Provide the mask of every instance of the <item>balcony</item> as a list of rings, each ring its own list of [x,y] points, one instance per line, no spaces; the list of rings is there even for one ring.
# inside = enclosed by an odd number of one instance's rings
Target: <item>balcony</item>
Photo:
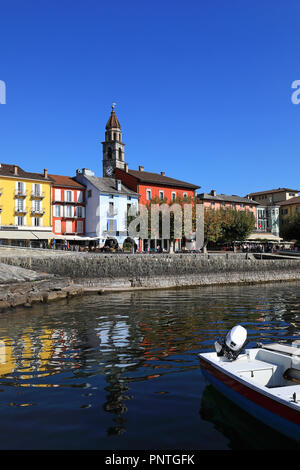
[[[15,209],[15,213],[18,214],[27,214],[27,210],[25,208],[19,207]]]
[[[32,208],[31,212],[33,213],[31,214],[38,215],[44,215],[45,213],[46,212],[42,209]]]
[[[32,191],[31,196],[32,199],[43,199],[45,196],[45,192],[39,191]]]
[[[27,191],[26,193],[25,189],[16,189],[14,193],[15,195],[15,197],[26,197],[27,195]]]

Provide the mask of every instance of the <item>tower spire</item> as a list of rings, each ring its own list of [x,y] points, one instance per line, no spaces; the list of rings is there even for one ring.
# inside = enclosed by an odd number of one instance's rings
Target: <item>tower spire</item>
[[[111,113],[106,125],[105,137],[105,141],[102,142],[103,146],[103,176],[109,177],[113,177],[115,174],[115,168],[125,169],[124,152],[124,147],[125,145],[122,141],[121,126],[119,121],[115,113],[115,109],[116,103],[113,102],[111,107],[112,107]]]

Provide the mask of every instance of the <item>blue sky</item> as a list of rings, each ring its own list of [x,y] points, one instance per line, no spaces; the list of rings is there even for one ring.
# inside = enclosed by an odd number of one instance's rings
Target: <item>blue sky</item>
[[[215,189],[220,193],[245,195],[249,192],[280,187],[300,188],[300,105],[291,103],[292,82],[300,78],[299,45],[300,41],[299,22],[300,6],[298,1],[230,0],[141,1],[63,0],[1,0],[0,5],[0,80],[5,81],[7,89],[6,104],[0,106],[0,162],[20,164],[25,170],[38,172],[46,168],[52,173],[74,175],[77,168],[89,167],[102,177],[102,143],[112,101],[117,103],[116,112],[122,126],[126,160],[134,170],[141,164],[149,171],[165,171],[167,175],[201,185],[200,192]]]

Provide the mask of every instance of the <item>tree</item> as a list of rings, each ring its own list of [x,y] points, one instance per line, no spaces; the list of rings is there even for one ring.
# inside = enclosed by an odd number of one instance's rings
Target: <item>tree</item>
[[[284,239],[289,240],[297,240],[297,242],[300,242],[300,213],[298,212],[294,212],[296,213],[284,219],[284,221],[281,225],[280,232],[280,234]]]
[[[221,209],[221,216],[222,220],[221,225],[222,234],[219,241],[226,243],[231,243],[235,241],[242,241],[246,240],[251,233],[255,227],[255,219],[253,213],[247,210],[242,210],[238,211],[230,208]]]

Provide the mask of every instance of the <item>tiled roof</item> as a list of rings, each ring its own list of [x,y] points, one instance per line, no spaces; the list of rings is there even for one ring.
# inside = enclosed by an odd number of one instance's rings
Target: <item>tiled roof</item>
[[[18,178],[38,180],[44,180],[50,182],[52,181],[49,175],[45,178],[44,173],[39,173],[27,172],[17,165],[9,164],[5,164],[1,163],[0,166],[0,176]],[[17,170],[17,174],[15,174],[15,167]]]
[[[213,195],[209,193],[203,193],[196,196],[200,199],[213,201],[220,202],[226,202],[239,203],[250,204],[259,205],[259,203],[253,200],[235,195],[227,195],[223,194]]]
[[[283,206],[296,204],[300,204],[300,197],[294,197],[287,200],[276,203],[278,204],[276,205]]]
[[[165,186],[178,187],[187,188],[185,189],[195,190],[199,188],[199,186],[179,180],[172,178],[156,173],[128,169],[128,174],[136,178],[139,182],[144,183],[150,183]],[[122,171],[126,172],[123,169]]]
[[[85,187],[76,181],[72,178],[68,176],[59,175],[55,175],[51,174],[52,175],[49,175],[53,181],[53,185],[55,186],[64,187],[72,187],[81,189],[85,189]]]
[[[119,121],[113,109],[110,116],[110,117],[106,125],[106,130],[108,130],[112,128],[116,128],[121,129],[121,126]]]
[[[83,176],[98,189],[101,193],[110,194],[122,194],[130,196],[134,196],[139,197],[139,194],[128,188],[122,184],[121,185],[121,190],[119,191],[117,190],[116,185],[116,179],[112,178],[104,177],[99,177],[87,175]]]
[[[279,189],[275,189],[267,191],[263,191],[251,193],[248,194],[248,196],[252,196],[264,194],[278,193],[283,192],[293,192],[297,193],[300,191],[296,189],[282,188],[277,188]]]

